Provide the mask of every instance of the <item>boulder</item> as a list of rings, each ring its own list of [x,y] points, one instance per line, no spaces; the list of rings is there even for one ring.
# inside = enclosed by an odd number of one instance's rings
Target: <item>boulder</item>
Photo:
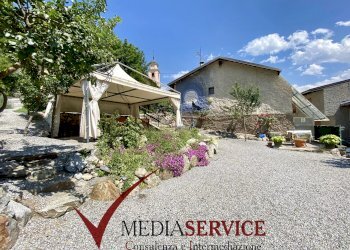
[[[216,146],[213,144],[209,144],[208,149],[208,154],[210,158],[214,157],[215,156],[213,155],[217,153]]]
[[[160,177],[154,174],[150,175],[147,179],[146,178],[144,182],[146,183],[148,188],[152,188],[160,184],[161,180],[162,179],[158,178]]]
[[[198,164],[198,160],[196,156],[194,155],[193,155],[190,160],[190,163],[191,167],[196,167]]]
[[[159,176],[161,180],[165,180],[170,179],[174,177],[173,174],[174,173],[170,170],[166,169],[162,169],[160,172]]]
[[[57,173],[56,168],[52,166],[48,166],[44,167],[45,166],[41,167],[40,167],[32,169],[29,170],[30,174],[27,178],[27,180],[32,181],[38,181],[53,178]]]
[[[341,157],[341,154],[339,149],[337,148],[335,148],[330,151],[332,155],[337,157]]]
[[[190,171],[191,165],[190,160],[189,160],[187,155],[183,154],[184,164],[183,173],[188,171],[189,169]]]
[[[78,180],[82,179],[83,175],[82,173],[76,173],[74,176],[74,178]]]
[[[95,185],[93,188],[91,193],[90,194],[90,198],[94,200],[105,201],[109,201],[117,199],[120,195],[120,193],[119,191],[113,182],[113,181],[108,179],[100,182],[96,184]]]
[[[26,169],[25,166],[21,165],[15,161],[9,161],[7,162],[3,162],[1,163],[0,174],[1,177],[12,178],[23,178],[27,176],[29,174]]]
[[[68,171],[66,172],[75,173],[82,172],[86,166],[86,165],[82,157],[79,153],[74,153],[72,154],[67,154],[64,161],[62,161],[62,164],[64,164],[64,170]]]
[[[44,185],[40,186],[39,185],[37,189],[36,187],[36,193],[48,193],[62,191],[72,189],[75,187],[75,183],[70,179],[57,179],[47,182],[45,182]]]
[[[186,143],[188,145],[190,145],[195,143],[198,141],[194,138],[189,139]]]
[[[2,214],[0,214],[0,249],[9,249],[13,247],[19,235],[19,229],[18,224],[16,220],[6,215]]]
[[[88,181],[92,179],[93,177],[94,176],[88,173],[86,173],[82,175],[82,179],[86,181]]]
[[[144,168],[138,168],[135,172],[134,174],[139,178],[141,178],[147,175],[148,173],[146,169]]]
[[[111,171],[109,167],[105,165],[101,165],[100,167],[100,171],[101,170],[107,173],[111,173]],[[102,162],[103,164],[103,161]]]
[[[199,145],[202,146],[206,146],[208,145],[204,142],[199,142]]]
[[[2,213],[5,209],[10,201],[10,197],[7,193],[3,187],[0,187],[0,213]]]
[[[6,208],[6,214],[7,214],[13,218],[15,218],[20,226],[24,227],[31,218],[32,216],[32,210],[27,207],[21,204],[11,200],[8,204]]]
[[[59,193],[54,193],[52,196],[45,200],[45,207],[38,211],[40,215],[46,218],[55,218],[59,217],[63,215],[67,212],[81,205],[83,201],[81,198],[77,197],[72,194],[63,192],[57,192]]]
[[[85,161],[88,165],[89,164],[97,165],[99,161],[99,160],[95,155],[91,155],[87,157],[86,156]]]

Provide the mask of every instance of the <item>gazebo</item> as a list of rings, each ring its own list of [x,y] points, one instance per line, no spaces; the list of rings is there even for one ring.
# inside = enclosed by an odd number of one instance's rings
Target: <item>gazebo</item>
[[[81,113],[80,120],[80,137],[87,139],[92,138],[97,138],[100,134],[98,127],[98,123],[100,119],[100,112],[110,113],[111,114],[117,112],[121,115],[130,115],[139,119],[139,108],[140,106],[158,103],[164,100],[169,100],[173,106],[176,113],[176,127],[182,127],[180,108],[180,93],[172,89],[167,90],[151,86],[141,83],[133,78],[124,71],[122,67],[125,67],[137,72],[120,62],[116,63],[92,72],[89,77],[78,81],[69,88],[68,92],[57,96],[56,107],[53,109],[53,102],[49,102],[45,112],[45,116],[50,123],[52,113],[55,109],[53,136],[57,138],[59,129],[61,112],[77,112]],[[148,78],[148,77],[138,72],[138,73]]]

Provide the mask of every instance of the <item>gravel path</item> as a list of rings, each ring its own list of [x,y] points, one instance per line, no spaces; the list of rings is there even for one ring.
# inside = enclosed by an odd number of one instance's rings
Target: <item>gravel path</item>
[[[262,142],[225,139],[220,141],[219,154],[208,167],[196,168],[179,177],[162,182],[158,187],[143,191],[142,196],[128,198],[120,207],[112,218],[103,237],[101,249],[123,249],[126,242],[130,240],[137,244],[186,244],[188,250],[189,241],[213,244],[222,244],[228,241],[246,245],[253,244],[261,245],[263,249],[350,249],[350,166],[348,161],[325,154],[286,151],[268,148]],[[267,236],[263,237],[203,237],[199,238],[185,237],[131,237],[121,236],[122,221],[130,223],[134,220],[151,220],[168,221],[173,224],[177,219],[181,224],[188,220],[265,220]],[[35,217],[31,220],[22,232],[14,249],[97,249],[88,231],[76,213],[73,211],[60,218],[53,220],[47,220]],[[80,209],[93,223],[97,224],[110,203],[87,201]],[[216,249],[214,248],[196,248],[200,249]]]
[[[43,132],[48,129],[45,121],[38,118],[34,119],[29,128],[28,136],[23,135],[23,131],[27,122],[27,115],[16,112],[12,109],[6,109],[0,113],[0,162],[2,158],[14,155],[26,155],[39,154],[51,152],[59,153],[79,150],[83,148],[92,148],[95,143],[84,144],[80,143],[76,140],[71,139],[69,140],[61,140],[49,138],[44,136],[40,136]]]

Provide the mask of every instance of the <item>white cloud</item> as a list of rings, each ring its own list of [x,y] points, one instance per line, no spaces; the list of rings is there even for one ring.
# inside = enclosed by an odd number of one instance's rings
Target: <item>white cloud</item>
[[[188,73],[190,71],[186,70],[182,70],[182,71],[177,72],[179,73],[172,74],[171,73],[170,78],[175,79],[176,79]]]
[[[335,24],[338,26],[345,26],[350,27],[350,20],[348,21],[340,21]]]
[[[339,74],[330,78],[311,84],[304,85],[300,86],[294,85],[300,92],[313,88],[336,82],[344,80],[350,79],[350,69],[347,69]]]
[[[324,69],[325,68],[320,65],[314,64],[312,64],[304,70],[301,75],[322,75]]]
[[[289,45],[285,38],[276,33],[272,34],[271,34],[258,38],[257,38],[249,42],[240,52],[244,52],[250,55],[257,56],[267,54],[275,54],[281,51],[288,49]]]
[[[319,63],[317,64],[328,62],[335,62],[348,63],[350,60],[350,36],[346,36],[340,43],[335,42],[329,39],[317,39],[313,40],[303,47],[299,49],[292,53],[291,58],[294,64],[313,63]]]
[[[207,57],[207,61],[213,60],[215,57],[212,53]]]
[[[294,47],[298,45],[305,44],[309,42],[308,36],[309,36],[307,31],[303,30],[299,31],[294,32],[292,35],[291,34],[288,38],[290,45],[290,47]]]
[[[279,58],[278,56],[273,56],[271,55],[270,57],[266,59],[261,61],[260,63],[268,63],[266,62],[274,64],[277,63],[284,62],[285,60],[284,58],[280,59]]]
[[[315,30],[310,33],[316,36],[319,35],[320,35],[327,39],[328,38],[332,37],[333,35],[333,31],[332,31],[328,29],[323,28],[319,28]]]

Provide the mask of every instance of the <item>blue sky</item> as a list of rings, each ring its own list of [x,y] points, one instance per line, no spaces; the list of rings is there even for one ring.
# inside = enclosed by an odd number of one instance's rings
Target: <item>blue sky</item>
[[[335,81],[350,78],[350,0],[256,0],[234,1],[213,0],[171,1],[151,0],[147,1],[125,0],[107,0],[108,5],[107,16],[119,15],[123,20],[115,29],[116,34],[122,39],[126,39],[144,51],[147,60],[151,61],[154,50],[155,59],[159,63],[161,72],[161,82],[167,83],[184,73],[193,69],[199,65],[198,53],[201,48],[204,61],[220,55],[267,65],[280,68],[283,76],[293,85],[302,86],[301,90]]]

